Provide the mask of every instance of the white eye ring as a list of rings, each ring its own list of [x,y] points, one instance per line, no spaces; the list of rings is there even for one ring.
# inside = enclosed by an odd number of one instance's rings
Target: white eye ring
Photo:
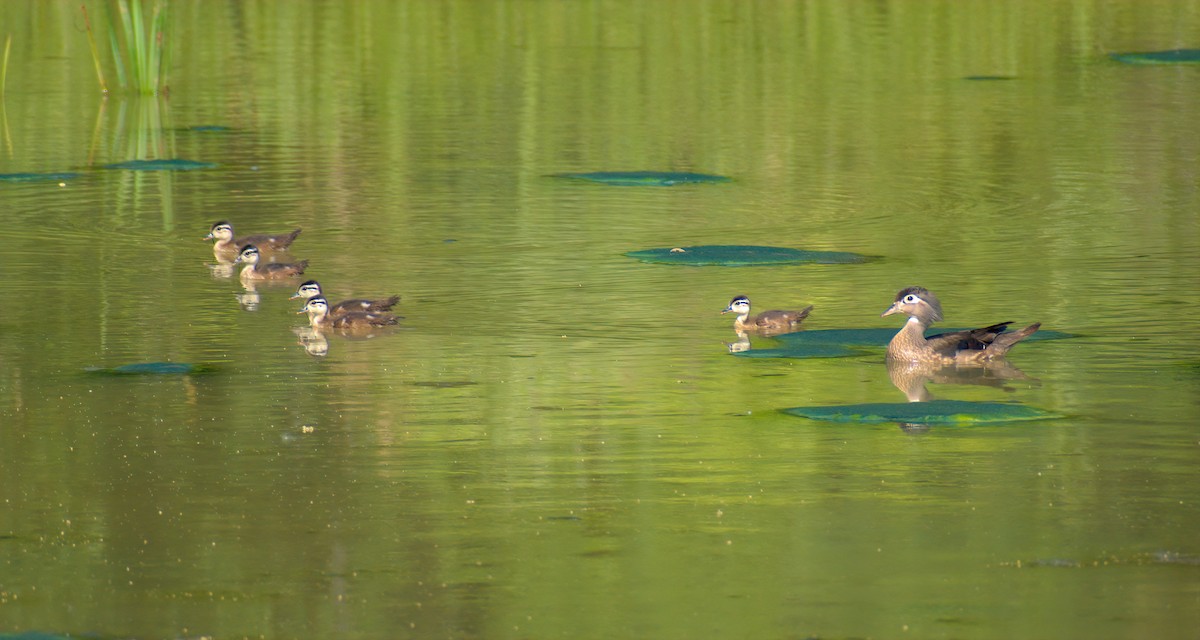
[[[902,302],[909,304],[913,304],[919,302],[921,299],[914,294],[908,294],[903,298]]]

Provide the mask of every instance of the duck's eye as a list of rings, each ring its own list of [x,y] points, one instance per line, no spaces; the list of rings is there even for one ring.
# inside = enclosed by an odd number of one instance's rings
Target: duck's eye
[[[902,302],[909,304],[915,304],[921,300],[914,294],[908,294],[903,298]]]

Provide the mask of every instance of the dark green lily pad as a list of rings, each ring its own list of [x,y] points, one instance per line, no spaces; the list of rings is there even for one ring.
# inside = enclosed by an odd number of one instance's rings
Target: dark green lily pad
[[[571,173],[554,174],[550,177],[582,180],[618,186],[672,186],[682,184],[713,183],[730,182],[730,178],[724,176],[682,172],[630,171],[609,172]]]
[[[767,348],[759,349],[751,348],[745,351],[731,353],[735,356],[749,358],[786,358],[795,359],[847,357],[861,355],[863,353],[846,345],[834,344],[811,343],[807,344],[790,345],[780,348]]]
[[[110,368],[92,367],[85,369],[89,373],[112,375],[179,375],[213,373],[216,368],[210,365],[198,364],[163,362],[150,362],[129,364]]]
[[[847,252],[811,251],[781,247],[738,245],[708,245],[704,246],[650,249],[628,252],[624,255],[646,262],[664,264],[676,264],[696,266],[746,266],[814,263],[823,264],[845,264],[866,262],[869,258],[863,255]]]
[[[1200,64],[1200,49],[1176,49],[1163,51],[1143,52],[1113,53],[1108,56],[1117,61],[1128,64]]]
[[[0,181],[13,182],[27,182],[50,181],[60,182],[78,177],[83,174],[72,172],[55,172],[53,173],[14,173],[0,174]]]
[[[991,75],[969,75],[971,76],[966,76],[962,79],[973,81],[999,81],[1014,80],[1015,76]]]
[[[1061,416],[1021,404],[948,400],[936,400],[927,402],[903,403],[872,403],[849,405],[788,408],[781,410],[787,414],[827,422],[876,424],[883,423],[896,423],[930,425],[967,425],[1051,419]]]
[[[778,335],[774,338],[788,345],[835,345],[858,346],[886,346],[899,330],[898,328],[869,328],[851,329],[809,330]],[[1027,342],[1062,339],[1078,337],[1074,334],[1051,330],[1040,330],[1023,341]],[[932,328],[925,333],[927,337],[964,330],[957,328]]]
[[[212,168],[217,167],[217,163],[204,162],[181,159],[159,159],[155,160],[135,160],[105,165],[106,169],[118,169],[142,171],[160,171],[164,170],[181,171]]]
[[[219,125],[194,125],[186,129],[187,131],[203,133],[224,132],[232,131],[231,127]]]

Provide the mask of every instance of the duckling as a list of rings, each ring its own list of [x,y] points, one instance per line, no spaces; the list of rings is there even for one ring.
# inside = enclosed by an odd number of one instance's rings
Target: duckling
[[[307,313],[313,329],[331,328],[341,330],[352,330],[373,329],[398,324],[398,319],[393,314],[382,312],[350,311],[338,316],[331,315],[329,304],[324,297],[319,295],[308,299],[304,305],[297,313]]]
[[[384,312],[389,310],[400,301],[400,295],[394,295],[386,299],[377,300],[359,299],[350,299],[339,302],[329,307],[329,316],[336,317],[351,312]],[[290,299],[304,298],[309,299],[318,296],[323,296],[321,288],[318,282],[314,280],[308,280],[300,285]]]
[[[898,293],[891,307],[882,313],[881,317],[899,313],[907,315],[908,319],[905,325],[890,342],[887,349],[887,360],[892,360],[946,364],[959,363],[976,363],[1003,357],[1013,345],[1031,335],[1041,327],[1040,323],[1034,323],[1018,331],[1005,332],[1011,321],[999,323],[983,328],[936,335],[926,338],[923,333],[935,322],[943,319],[940,302],[933,293],[921,287],[908,287]]]
[[[234,263],[246,263],[239,275],[242,281],[253,280],[270,280],[291,278],[302,275],[309,261],[305,260],[295,263],[261,263],[260,258],[260,251],[253,245],[246,245],[241,250]]]
[[[810,314],[813,308],[811,305],[799,311],[783,310],[770,310],[762,312],[753,317],[749,316],[751,307],[749,297],[740,295],[733,298],[726,309],[720,313],[733,312],[739,314],[734,322],[735,331],[754,331],[780,333],[790,331]]]
[[[300,233],[302,229],[298,228],[287,234],[264,234],[247,236],[242,238],[235,238],[232,223],[222,220],[213,224],[208,235],[203,238],[209,240],[215,239],[214,248],[214,254],[225,254],[234,253],[246,245],[254,245],[264,251],[273,252],[282,251],[288,248]]]

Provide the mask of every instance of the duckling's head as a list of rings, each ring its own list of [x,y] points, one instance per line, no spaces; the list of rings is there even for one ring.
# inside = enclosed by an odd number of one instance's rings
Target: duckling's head
[[[725,310],[721,312],[722,314],[732,312],[742,315],[747,315],[750,311],[750,299],[742,294],[733,298]]]
[[[329,308],[327,300],[322,296],[318,295],[308,299],[304,305],[297,313],[307,313],[313,321],[319,320],[325,317],[328,313]]]
[[[902,313],[912,318],[914,317],[926,324],[942,320],[943,316],[939,300],[933,293],[926,289],[914,286],[903,289],[897,294],[892,306],[882,313],[881,317],[898,313]]]
[[[316,296],[322,295],[322,291],[318,282],[314,280],[309,280],[301,284],[300,284],[295,293],[288,299],[294,299],[301,298],[310,299]]]
[[[259,250],[253,245],[248,244],[241,248],[237,257],[234,263],[245,263],[253,265],[258,263],[260,256]]]
[[[217,239],[226,243],[233,238],[233,226],[227,221],[219,221],[213,224],[208,235],[203,239],[208,240]]]

